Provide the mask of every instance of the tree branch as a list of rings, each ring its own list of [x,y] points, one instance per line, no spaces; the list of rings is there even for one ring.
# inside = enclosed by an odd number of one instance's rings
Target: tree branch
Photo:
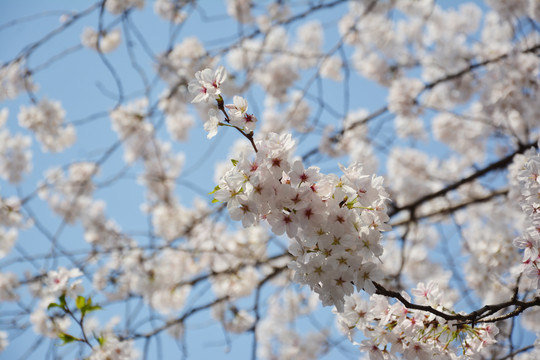
[[[451,191],[456,189],[465,184],[469,183],[493,171],[503,169],[507,167],[512,162],[515,155],[520,154],[532,147],[537,147],[537,142],[536,140],[530,143],[519,145],[518,149],[511,154],[495,162],[490,164],[471,175],[451,184],[448,185],[442,189],[432,193],[424,195],[411,203],[403,206],[396,206],[390,209],[388,215],[392,217],[401,212],[406,210],[412,213],[420,206],[428,201],[445,195]]]

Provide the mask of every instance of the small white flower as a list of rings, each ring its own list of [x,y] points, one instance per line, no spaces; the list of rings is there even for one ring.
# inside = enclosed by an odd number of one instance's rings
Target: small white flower
[[[210,139],[214,137],[217,133],[218,130],[219,120],[217,116],[217,112],[213,109],[210,109],[208,113],[209,117],[209,118],[204,124],[204,128],[208,133],[207,138]]]
[[[233,104],[229,104],[224,106],[229,109],[230,109],[229,113],[231,117],[241,119],[245,115],[248,108],[248,103],[246,99],[242,97],[238,96],[234,96],[233,100]]]
[[[192,101],[192,103],[207,102],[210,97],[219,98],[221,94],[220,86],[227,79],[227,74],[223,66],[220,66],[214,73],[208,68],[195,73],[196,80],[191,81],[188,86],[188,91],[193,94],[197,94]]]
[[[77,280],[69,284],[69,280],[75,278],[79,277],[83,275],[81,271],[77,267],[69,270],[64,267],[59,267],[57,271],[52,270],[48,272],[47,277],[45,281],[47,289],[47,293],[55,297],[60,296],[58,295],[66,294],[73,297],[74,295],[82,292],[81,280]]]

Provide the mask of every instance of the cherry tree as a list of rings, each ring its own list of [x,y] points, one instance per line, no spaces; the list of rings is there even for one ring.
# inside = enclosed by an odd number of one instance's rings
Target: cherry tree
[[[0,27],[10,44],[1,52],[0,85],[0,350],[10,358],[121,359],[186,358],[219,357],[270,359],[368,358],[373,359],[540,359],[540,67],[540,0],[439,1],[435,0],[204,1],[188,0],[101,0],[94,3],[56,3],[67,8],[54,11],[42,4],[14,12]]]

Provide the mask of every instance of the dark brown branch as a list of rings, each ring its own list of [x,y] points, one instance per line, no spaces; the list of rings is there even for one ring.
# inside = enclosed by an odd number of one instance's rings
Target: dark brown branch
[[[448,321],[457,321],[463,324],[490,323],[514,317],[531,307],[540,306],[540,296],[535,297],[533,300],[527,302],[514,299],[502,303],[491,305],[486,305],[479,309],[471,312],[468,314],[455,314],[443,312],[427,305],[420,305],[412,303],[404,298],[400,293],[396,291],[388,290],[381,285],[374,282],[377,294],[397,299],[398,300],[409,309],[424,311],[435,315]],[[489,318],[492,315],[500,311],[513,306],[517,307],[514,310],[503,315]]]
[[[522,153],[529,148],[537,146],[537,141],[526,144],[521,144],[515,152],[495,162],[490,164],[471,175],[451,184],[448,185],[442,189],[432,193],[424,195],[411,203],[403,206],[397,206],[389,210],[389,216],[392,217],[405,210],[412,212],[414,212],[418,207],[427,202],[434,199],[445,195],[451,191],[458,189],[462,185],[470,183],[479,178],[493,171],[506,168],[513,160],[514,156]]]
[[[417,215],[413,218],[406,219],[395,223],[390,224],[392,227],[405,225],[423,219],[430,218],[435,216],[439,216],[446,215],[454,213],[459,210],[467,207],[471,205],[482,203],[489,201],[499,196],[507,196],[508,192],[507,188],[502,190],[494,191],[494,192],[486,196],[478,198],[470,199],[460,203],[447,207],[431,212],[427,214]]]
[[[423,91],[428,90],[432,88],[441,83],[453,80],[462,76],[478,68],[483,67],[489,64],[498,62],[507,58],[511,55],[516,53],[512,51],[494,58],[488,59],[471,65],[455,73],[446,76],[436,80],[428,84],[426,84]],[[532,53],[540,49],[540,44],[536,44],[536,45],[528,48],[521,51],[521,53]]]

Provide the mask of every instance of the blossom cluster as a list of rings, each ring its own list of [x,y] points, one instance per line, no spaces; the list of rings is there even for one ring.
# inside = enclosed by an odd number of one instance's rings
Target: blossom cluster
[[[22,106],[18,115],[19,125],[34,132],[38,140],[41,144],[43,151],[59,152],[72,145],[76,139],[75,128],[71,125],[65,125],[65,111],[62,107],[60,102],[44,99],[34,106],[26,107]]]
[[[367,300],[363,298],[358,294],[346,297],[344,311],[337,314],[337,320],[340,328],[354,343],[354,333],[359,329],[367,339],[356,344],[369,355],[369,359],[397,359],[399,354],[403,354],[404,358],[425,360],[432,359],[453,359],[460,352],[467,358],[476,355],[487,346],[496,342],[495,337],[500,330],[493,324],[483,324],[474,326],[466,324],[460,324],[456,321],[447,321],[433,314],[409,309],[400,302],[390,303],[387,297],[375,294]],[[426,285],[420,282],[417,288],[412,290],[416,304],[427,305],[445,312],[443,305],[443,293],[435,283],[431,282]],[[403,291],[402,296],[409,302],[411,297]]]
[[[316,166],[305,168],[301,160],[293,160],[294,143],[290,134],[269,133],[266,137],[254,142],[255,158],[244,152],[239,159],[232,159],[233,167],[224,174],[213,193],[216,200],[226,203],[231,218],[242,222],[245,227],[252,226],[263,220],[269,224],[274,234],[279,235],[287,234],[290,240],[289,251],[295,258],[290,267],[295,270],[295,280],[302,284],[306,284],[318,294],[324,305],[335,305],[339,311],[343,311],[344,297],[353,293],[354,287],[375,293],[374,281],[383,278],[374,261],[384,253],[380,243],[382,231],[388,230],[386,208],[387,195],[382,186],[383,178],[365,173],[361,164],[355,163],[348,167],[340,166],[344,176],[322,174]],[[190,83],[190,90],[196,94],[194,103],[214,98],[223,111],[220,86],[225,79],[224,70],[221,66],[214,74],[209,68],[196,74],[197,81]],[[254,117],[246,114],[247,103],[243,98],[235,97],[233,105],[225,105],[229,110],[228,123],[251,134],[253,129],[246,119]],[[210,109],[210,118],[205,125],[210,137],[216,135],[218,122],[215,110]]]
[[[111,31],[102,31],[102,33],[98,33],[95,29],[88,27],[84,29],[84,30],[81,36],[81,42],[85,47],[104,53],[112,52],[120,45],[121,41],[121,33],[120,29],[115,29]]]
[[[134,343],[132,340],[126,341],[120,341],[116,336],[111,336],[104,339],[103,344],[99,347],[94,348],[94,349],[88,360],[124,360],[139,359],[140,355],[139,351],[134,348]]]
[[[31,172],[32,166],[32,153],[30,149],[31,143],[31,138],[20,134],[12,135],[6,127],[4,126],[8,117],[8,110],[4,108],[0,112],[0,177],[7,180],[12,183],[19,183],[22,179],[22,174]]]
[[[92,353],[88,359],[100,360],[111,359],[125,360],[139,358],[139,352],[133,348],[133,341],[120,340],[112,331],[112,327],[118,321],[114,317],[104,329],[99,329],[97,318],[90,318],[83,323],[86,313],[102,308],[98,305],[92,304],[91,297],[87,299],[80,295],[84,290],[81,279],[79,279],[83,274],[79,268],[68,269],[60,266],[57,270],[52,270],[47,273],[40,282],[31,285],[35,295],[40,297],[40,301],[37,307],[30,316],[30,320],[34,327],[35,331],[49,337],[54,338],[58,337],[66,343],[74,341],[85,342],[92,347]],[[78,322],[84,335],[82,339],[68,334],[72,322],[71,316]],[[82,320],[77,320],[74,313],[75,309],[70,309],[71,300],[76,300],[77,308]],[[93,346],[89,343],[90,333],[98,341],[99,345]],[[43,288],[40,283],[44,284]]]
[[[540,153],[534,153],[528,158],[522,169],[518,174],[518,179],[520,183],[521,199],[520,203],[522,210],[527,215],[528,225],[525,231],[518,237],[514,241],[514,245],[523,251],[523,260],[521,269],[536,289],[540,289]]]
[[[344,295],[350,295],[356,287],[373,293],[375,288],[372,282],[383,278],[373,261],[383,254],[380,244],[381,230],[388,230],[385,202],[386,194],[382,186],[382,178],[364,174],[359,163],[348,168],[342,167],[343,176],[321,174],[317,167],[305,168],[300,160],[290,161],[294,144],[290,135],[270,134],[268,138],[256,142],[258,150],[254,160],[245,155],[234,161],[235,165],[223,176],[214,194],[216,199],[226,203],[231,218],[242,222],[243,226],[251,226],[262,220],[267,221],[275,235],[287,234],[290,239],[289,250],[296,260],[289,266],[295,270],[295,281],[308,285],[319,295],[324,305],[334,305],[342,311]]]
[[[222,65],[214,72],[208,68],[195,73],[196,80],[190,82],[188,88],[189,92],[196,95],[192,102],[195,103],[207,102],[211,99],[216,100],[219,108],[226,117],[225,121],[232,126],[246,133],[252,133],[256,125],[257,119],[254,115],[247,113],[248,105],[247,100],[239,96],[234,96],[233,100],[233,104],[228,104],[224,106],[222,95],[221,86],[227,78],[227,73]],[[208,133],[208,138],[214,137],[217,133],[218,125],[225,125],[219,121],[216,109],[211,108],[208,113],[209,119],[204,123],[204,128]],[[228,109],[227,113],[224,107]]]
[[[227,73],[224,67],[220,66],[215,72],[208,68],[195,73],[196,80],[190,81],[188,88],[189,92],[197,94],[192,101],[193,103],[206,102],[212,98],[219,99],[221,92],[220,88],[222,84],[227,78]]]
[[[58,337],[58,333],[65,333],[71,325],[71,319],[61,314],[51,316],[48,311],[50,303],[55,303],[59,297],[68,297],[73,299],[84,291],[82,284],[82,280],[77,278],[82,277],[82,273],[79,268],[68,269],[64,267],[60,267],[56,270],[51,270],[43,277],[43,288],[40,283],[35,283],[33,286],[34,295],[40,298],[39,304],[35,309],[30,316],[30,320],[33,325],[36,332],[42,334],[47,337],[54,338]]]
[[[32,167],[32,154],[29,148],[31,144],[31,139],[20,134],[12,135],[5,125],[8,115],[7,109],[0,110],[0,177],[12,183],[19,183],[22,179],[22,172],[28,173]],[[27,226],[31,223],[26,221],[21,208],[21,200],[16,196],[4,197],[0,195],[0,258],[7,256],[17,241],[18,235],[18,230]],[[18,281],[15,274],[5,272],[0,275],[0,300],[12,300],[18,297],[12,291],[17,287]]]
[[[37,86],[33,83],[31,75],[24,67],[24,61],[19,60],[0,67],[0,101],[3,101],[7,99],[13,99],[17,97],[19,93],[27,91],[30,92],[37,90]]]
[[[7,198],[0,196],[0,258],[5,256],[10,252],[18,237],[18,229],[25,226],[24,218],[21,209],[21,200],[14,196]],[[4,292],[1,290],[2,286],[0,286],[0,293]]]
[[[175,185],[174,179],[178,177],[182,169],[184,161],[184,156],[173,151],[170,144],[154,138],[155,127],[147,119],[146,109],[148,105],[148,98],[141,98],[125,106],[118,107],[110,113],[113,129],[122,140],[125,148],[124,158],[127,163],[132,163],[137,160],[142,159],[145,171],[137,180],[148,188],[149,192],[148,197],[152,200],[160,200],[166,203],[172,202]]]
[[[46,171],[45,177],[46,181],[40,185],[39,196],[48,202],[51,209],[62,217],[66,222],[71,223],[83,216],[88,209],[91,200],[90,198],[95,187],[92,181],[92,177],[97,173],[99,169],[96,164],[89,162],[81,162],[70,164],[66,177],[61,168],[52,168]]]
[[[367,171],[375,172],[378,165],[373,147],[369,141],[369,133],[367,125],[360,125],[362,119],[368,116],[369,112],[363,108],[355,111],[351,111],[343,120],[343,127],[348,130],[334,140],[331,139],[336,130],[334,126],[330,125],[325,128],[322,141],[319,147],[321,151],[333,157],[348,155],[352,161],[357,161],[362,163]]]
[[[298,332],[288,324],[293,324],[304,316],[308,316],[317,309],[318,303],[316,295],[308,291],[303,291],[297,292],[290,289],[280,294],[276,294],[268,299],[268,312],[270,316],[265,317],[257,326],[257,337],[260,344],[258,351],[258,356],[263,359],[281,359],[286,360],[307,359],[317,359],[324,355],[328,350],[328,333],[325,329],[315,332]]]
[[[182,23],[187,17],[187,13],[181,9],[189,2],[186,0],[157,0],[154,4],[154,10],[157,15],[166,20],[178,24]]]
[[[131,240],[122,234],[118,225],[112,220],[107,218],[105,214],[105,202],[92,198],[95,187],[92,179],[99,171],[99,167],[93,162],[79,162],[70,165],[66,175],[60,168],[53,168],[48,170],[45,175],[45,182],[41,183],[38,193],[41,198],[48,202],[50,208],[68,223],[81,222],[84,228],[84,237],[87,242],[95,246],[100,246],[106,248],[113,248],[123,245],[130,244]]]

